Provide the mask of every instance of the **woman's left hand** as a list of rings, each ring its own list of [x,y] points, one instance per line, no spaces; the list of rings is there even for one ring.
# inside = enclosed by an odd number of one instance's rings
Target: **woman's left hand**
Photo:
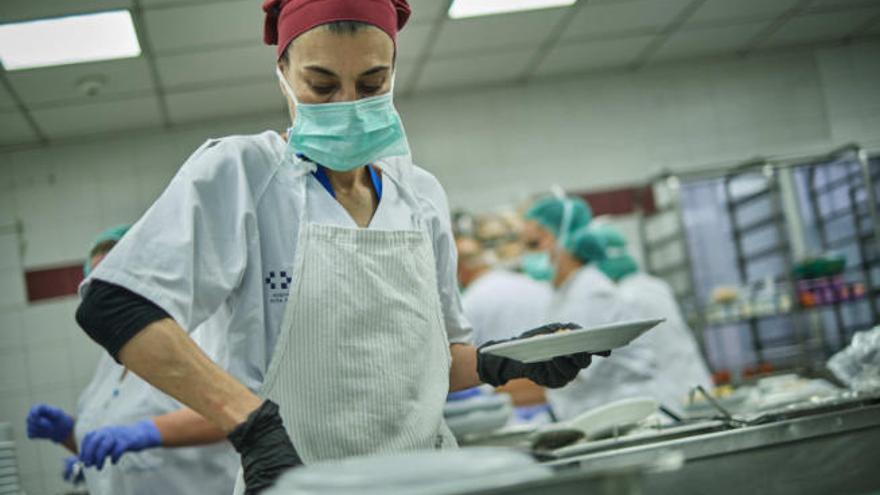
[[[573,380],[581,370],[586,368],[591,364],[593,355],[585,352],[556,357],[549,361],[530,363],[525,363],[512,359],[480,352],[478,348],[477,357],[477,369],[480,377],[483,382],[497,387],[505,384],[510,380],[520,378],[527,378],[539,385],[551,388],[561,388]],[[563,330],[580,329],[579,325],[572,323],[552,323],[523,333],[519,338],[528,338],[538,335],[554,333]],[[490,341],[483,344],[480,348],[499,343],[499,341]],[[611,352],[604,352],[597,355],[607,356]]]

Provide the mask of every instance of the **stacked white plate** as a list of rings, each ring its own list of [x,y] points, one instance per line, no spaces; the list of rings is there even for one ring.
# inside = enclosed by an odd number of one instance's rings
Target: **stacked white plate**
[[[6,423],[0,423],[0,495],[17,494],[21,492],[19,477],[15,453],[15,446],[12,440],[12,428],[10,424]]]
[[[513,415],[513,407],[509,394],[479,393],[473,396],[459,400],[448,401],[444,408],[444,415],[448,426],[455,436],[459,438],[465,435],[491,432],[505,426]]]

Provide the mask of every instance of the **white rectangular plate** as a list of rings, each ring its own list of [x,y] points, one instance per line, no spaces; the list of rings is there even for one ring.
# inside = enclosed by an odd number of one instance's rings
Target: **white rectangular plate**
[[[582,352],[595,353],[615,349],[627,345],[648,330],[666,320],[661,318],[623,322],[538,336],[500,343],[482,348],[481,352],[514,359],[526,363],[548,361],[555,357]]]

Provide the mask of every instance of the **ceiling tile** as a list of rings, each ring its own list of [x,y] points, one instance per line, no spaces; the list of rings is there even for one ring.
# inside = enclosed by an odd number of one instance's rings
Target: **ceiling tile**
[[[535,47],[547,38],[554,29],[570,11],[569,9],[549,9],[537,11],[451,20],[444,24],[431,56],[445,56],[453,54],[472,54],[478,51],[506,48],[516,45],[526,47]]]
[[[556,46],[542,61],[535,72],[538,77],[551,75],[572,74],[607,68],[624,67],[634,62],[636,58],[653,40],[655,36],[638,36],[636,37],[561,44]]]
[[[708,0],[701,6],[687,22],[685,26],[696,24],[710,23],[715,24],[723,22],[739,22],[771,20],[798,4],[798,0]]]
[[[19,144],[36,141],[38,138],[22,114],[18,112],[8,112],[6,113],[0,113],[0,145],[4,145]]]
[[[877,0],[813,0],[809,6],[808,11],[816,11],[839,10],[855,8],[865,8],[876,7],[877,3]]]
[[[160,126],[160,118],[157,101],[153,96],[140,98],[101,102],[89,104],[40,109],[30,112],[40,127],[50,139],[100,133],[139,128]]]
[[[16,104],[11,95],[8,91],[4,85],[0,85],[0,112],[4,111],[13,110],[16,108]]]
[[[11,72],[6,74],[16,92],[27,105],[35,105],[63,101],[80,101],[84,103],[106,96],[129,94],[150,93],[153,89],[148,66],[144,58],[138,58],[44,68]],[[82,81],[89,79],[103,82],[97,95],[89,96],[77,87]]]
[[[757,23],[738,24],[722,27],[705,28],[676,31],[661,47],[652,59],[664,61],[675,59],[732,53],[744,48],[760,33],[770,25],[771,20]]]
[[[75,0],[53,1],[18,0],[2,0],[2,22],[9,21],[51,17],[131,7],[132,0]]]
[[[263,111],[273,111],[282,112],[286,107],[277,82],[270,82],[175,93],[171,93],[166,96],[172,122],[177,123],[189,122],[218,117],[224,117],[247,114],[253,114]]]
[[[438,19],[445,17],[447,10],[448,2],[444,0],[409,0],[409,4],[412,12],[409,23],[403,32],[417,24],[429,24],[434,22]]]
[[[657,32],[671,23],[692,0],[633,0],[610,3],[585,4],[575,15],[563,34],[563,39],[575,41],[588,39],[608,35],[639,32],[646,34]]]
[[[202,4],[144,11],[144,20],[154,51],[158,55],[167,52],[192,49],[198,47],[208,47],[238,42],[247,43],[260,43],[263,26],[263,18],[259,3],[252,0],[238,0],[229,2]]]
[[[776,47],[786,45],[829,41],[842,39],[851,34],[869,18],[880,13],[880,8],[868,9],[850,10],[832,13],[803,15],[793,18],[786,23],[759,47]]]
[[[275,81],[275,50],[270,47],[255,44],[251,46],[168,56],[157,57],[157,66],[163,86],[167,88],[182,85],[217,82],[249,78],[262,78],[266,81]]]
[[[521,50],[480,55],[472,57],[459,57],[429,61],[419,79],[416,91],[443,89],[473,85],[500,83],[514,80],[526,70],[528,62],[533,58],[537,48],[528,51]]]
[[[147,9],[159,7],[165,7],[178,5],[183,4],[193,4],[192,0],[140,0],[140,4]],[[201,0],[200,4],[201,3],[221,2],[225,0]]]
[[[418,25],[407,26],[398,36],[397,47],[397,57],[399,60],[416,58],[420,55],[428,40],[430,33],[433,28],[432,24],[422,24]]]

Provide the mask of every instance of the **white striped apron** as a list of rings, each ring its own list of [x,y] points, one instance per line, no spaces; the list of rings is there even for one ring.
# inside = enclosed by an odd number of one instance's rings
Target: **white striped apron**
[[[306,464],[332,459],[412,449],[450,448],[457,445],[442,416],[448,388],[451,359],[440,304],[433,247],[421,215],[415,214],[417,230],[381,231],[313,224],[306,219],[307,204],[301,204],[298,248],[294,263],[291,290],[278,340],[261,393],[279,404],[282,418],[294,445]],[[404,182],[394,182],[415,213],[419,211],[415,199]],[[305,197],[305,176],[297,179]],[[394,180],[387,172],[382,177]]]

